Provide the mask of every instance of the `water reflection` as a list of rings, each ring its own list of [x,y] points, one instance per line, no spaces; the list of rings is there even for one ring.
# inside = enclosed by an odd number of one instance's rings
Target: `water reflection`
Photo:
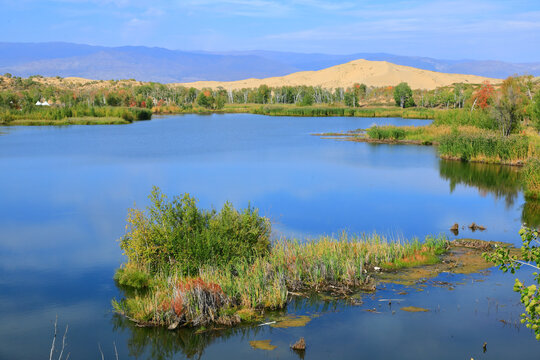
[[[530,227],[540,227],[540,200],[527,199],[523,206],[522,213],[522,222]]]
[[[450,183],[450,191],[453,193],[457,185],[465,185],[471,187],[477,188],[482,196],[491,195],[498,199],[504,199],[507,209],[513,207],[522,190],[522,186],[520,173],[521,168],[513,166],[503,166],[490,164],[476,163],[472,163],[441,159],[439,162],[439,171],[441,178],[448,180]],[[540,201],[531,199],[526,199],[522,207],[521,222],[529,226],[534,227],[540,226]]]
[[[438,276],[435,283],[452,285],[426,285],[421,282],[413,286],[389,284],[379,284],[377,292],[373,294],[361,294],[363,305],[351,306],[345,301],[336,300],[330,301],[323,295],[310,298],[293,300],[287,307],[287,313],[310,316],[312,320],[305,327],[283,328],[273,328],[269,326],[257,326],[199,331],[184,329],[174,331],[152,328],[138,328],[118,315],[112,318],[114,330],[128,336],[126,340],[129,356],[141,359],[205,358],[234,359],[247,358],[298,359],[299,355],[288,348],[300,337],[305,337],[307,343],[306,358],[313,359],[346,358],[366,358],[433,359],[485,358],[482,352],[482,344],[487,341],[489,359],[528,358],[534,357],[538,352],[540,344],[534,339],[533,333],[519,323],[519,314],[522,310],[518,295],[510,291],[514,275],[497,272],[490,275],[462,275],[446,273]],[[270,340],[276,349],[269,351],[254,349],[248,343],[253,340]],[[415,306],[429,309],[427,313],[408,313],[400,309],[408,306]]]
[[[219,340],[223,341],[234,336],[238,336],[245,337],[248,333],[253,337],[263,328],[259,327],[250,328],[240,327],[199,332],[192,329],[181,329],[174,331],[170,331],[160,328],[145,328],[137,327],[131,322],[123,317],[115,314],[112,318],[113,331],[129,332],[129,337],[127,341],[127,345],[130,357],[161,360],[176,358],[179,354],[189,359],[199,359],[204,355],[205,349],[213,343]]]
[[[341,118],[304,118],[270,117],[245,114],[228,114],[202,117],[195,115],[162,117],[125,126],[14,127],[0,129],[7,134],[0,138],[0,317],[0,359],[36,359],[50,349],[51,322],[57,313],[60,320],[70,325],[69,342],[73,359],[94,359],[100,342],[107,358],[115,358],[111,342],[116,341],[121,358],[127,358],[128,350],[149,358],[152,350],[138,350],[131,327],[117,333],[111,329],[111,298],[120,296],[111,277],[123,259],[116,239],[123,234],[127,209],[132,206],[145,207],[151,186],[158,185],[170,196],[187,191],[199,198],[201,208],[220,207],[227,199],[239,208],[252,204],[273,220],[276,235],[304,237],[336,233],[344,229],[354,233],[375,231],[412,237],[447,232],[452,223],[469,224],[473,221],[486,226],[489,230],[471,235],[482,239],[519,243],[518,231],[522,220],[532,224],[539,223],[540,207],[537,202],[525,202],[512,168],[439,161],[434,147],[376,145],[321,139],[310,134],[364,128],[372,124],[420,125],[430,123],[421,120]],[[215,335],[202,335],[213,339],[204,349],[205,357],[222,358],[224,353],[233,358],[254,357],[251,347],[236,349],[243,334],[219,342]],[[355,338],[339,329],[343,323],[352,323],[354,317],[329,319],[327,326],[343,337],[331,340],[340,347],[354,347]],[[272,341],[283,341],[270,357],[298,358],[287,347],[299,337],[277,337],[282,332],[274,331]],[[310,331],[321,332],[321,340],[328,336],[328,328],[310,327]],[[201,354],[186,342],[185,354]],[[180,345],[171,345],[168,354],[183,351]],[[153,336],[154,332],[133,328],[135,332]],[[321,349],[321,357],[336,358],[336,354],[327,354]],[[329,307],[327,312],[349,311]],[[289,308],[300,311],[295,302]],[[295,336],[304,334],[289,329]],[[354,307],[349,313],[359,315]],[[358,330],[351,324],[351,334]]]
[[[132,322],[120,315],[113,315],[111,321],[114,332],[122,332],[128,334],[127,346],[130,357],[162,360],[182,357],[190,359],[201,359],[205,354],[205,350],[212,345],[232,339],[241,343],[245,349],[250,350],[245,343],[250,340],[270,336],[272,332],[279,333],[288,333],[289,330],[256,325],[227,328],[211,328],[202,330],[183,328],[172,331],[161,328],[150,328],[138,327]],[[314,295],[308,298],[293,299],[287,306],[287,310],[266,312],[267,320],[283,317],[288,313],[313,315],[317,317],[322,316],[327,313],[336,313],[348,306],[348,301],[335,299],[319,295]],[[222,358],[236,358],[235,354],[223,354]],[[304,354],[292,352],[301,358]]]
[[[453,192],[459,184],[476,187],[482,196],[490,194],[497,198],[504,199],[508,209],[513,206],[521,190],[520,175],[520,169],[517,167],[478,163],[473,163],[441,159],[439,162],[439,171],[441,178],[449,180],[450,184],[450,191]]]

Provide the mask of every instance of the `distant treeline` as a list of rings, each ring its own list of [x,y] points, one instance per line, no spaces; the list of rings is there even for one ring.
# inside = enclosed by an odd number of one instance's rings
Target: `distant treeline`
[[[367,114],[376,110],[366,108],[396,105],[402,108],[431,109],[457,109],[484,110],[496,101],[496,90],[490,83],[478,84],[457,84],[432,90],[413,90],[404,82],[397,86],[375,87],[355,83],[352,87],[331,89],[309,86],[287,86],[271,88],[265,85],[250,89],[228,90],[222,88],[201,90],[174,85],[138,82],[134,80],[74,82],[60,78],[46,79],[36,76],[25,79],[7,74],[0,77],[0,120],[18,113],[30,114],[35,112],[37,102],[47,101],[54,108],[91,108],[108,107],[145,108],[158,113],[195,111],[202,109],[210,111],[221,110],[226,107],[254,104],[264,105],[257,110],[249,111],[272,115],[313,116],[372,116]],[[527,103],[533,104],[533,94],[538,92],[539,82],[530,76],[514,77]],[[425,112],[417,116],[433,118],[434,113]],[[525,106],[525,116],[533,112],[534,108]],[[459,113],[464,115],[462,122],[470,121],[465,113]],[[404,114],[396,112],[396,117]]]
[[[25,79],[7,74],[0,78],[0,108],[15,108],[19,109],[34,105],[38,101],[47,101],[53,104],[65,106],[72,106],[83,103],[89,106],[117,106],[151,108],[158,106],[199,106],[216,109],[221,108],[226,104],[292,104],[308,106],[320,104],[328,104],[355,107],[371,104],[379,104],[398,103],[397,92],[406,92],[401,97],[404,107],[415,106],[431,108],[461,108],[481,105],[478,98],[478,91],[487,85],[483,84],[457,84],[432,90],[411,90],[412,101],[408,101],[407,87],[397,86],[374,87],[356,83],[350,87],[330,89],[310,86],[286,86],[273,88],[263,85],[256,88],[233,90],[226,90],[222,88],[201,90],[179,86],[154,83],[143,83],[132,80],[114,81],[95,81],[77,84],[60,78],[55,82],[43,80],[39,75]],[[528,76],[519,78],[530,95],[535,85],[534,79]]]

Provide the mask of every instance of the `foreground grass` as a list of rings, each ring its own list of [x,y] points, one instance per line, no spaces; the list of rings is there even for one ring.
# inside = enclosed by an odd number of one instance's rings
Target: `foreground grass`
[[[340,238],[323,237],[305,242],[285,239],[269,243],[270,222],[251,207],[239,212],[227,203],[220,212],[198,209],[195,200],[188,195],[170,200],[155,187],[150,197],[152,205],[145,211],[134,209],[130,210],[126,235],[121,239],[121,246],[128,260],[116,273],[115,279],[122,288],[127,289],[124,300],[112,302],[116,311],[142,325],[191,326],[205,326],[210,324],[233,325],[243,321],[254,321],[266,309],[279,309],[285,306],[292,293],[319,291],[327,291],[343,296],[359,288],[374,289],[369,273],[376,267],[392,269],[433,263],[439,261],[437,256],[447,250],[448,242],[445,237],[428,237],[422,242],[417,239],[410,241],[387,239],[379,235],[350,236],[344,233]]]
[[[263,257],[257,257],[253,262],[243,261],[223,267],[202,266],[197,276],[186,276],[179,273],[159,272],[153,275],[129,264],[118,270],[116,279],[120,285],[135,287],[140,290],[120,301],[112,302],[115,310],[140,324],[170,326],[171,324],[193,326],[214,324],[233,325],[243,321],[255,320],[263,310],[284,308],[292,292],[328,291],[341,295],[347,294],[356,289],[373,288],[369,275],[375,267],[392,269],[438,263],[438,255],[446,251],[449,241],[444,237],[428,237],[423,241],[392,241],[376,234],[357,237],[344,234],[339,238],[323,237],[319,239],[303,243],[293,240],[282,240],[273,244],[269,254]]]

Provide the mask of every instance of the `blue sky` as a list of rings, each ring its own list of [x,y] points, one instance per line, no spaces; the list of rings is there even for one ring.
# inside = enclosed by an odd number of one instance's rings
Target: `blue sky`
[[[381,52],[451,59],[492,59],[512,61],[540,61],[540,0],[514,0],[396,1],[392,0],[364,1],[295,0],[291,1],[257,0],[41,0],[0,0],[4,16],[0,26],[0,42],[32,42],[61,41],[110,46],[131,45],[158,46],[172,49],[221,51],[238,50],[270,50],[346,54],[360,52]]]

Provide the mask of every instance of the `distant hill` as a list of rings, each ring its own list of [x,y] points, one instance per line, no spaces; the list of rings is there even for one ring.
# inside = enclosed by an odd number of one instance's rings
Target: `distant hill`
[[[471,83],[478,84],[487,80],[493,83],[498,83],[502,80],[472,75],[450,74],[414,68],[409,66],[397,65],[383,61],[355,60],[347,63],[316,71],[307,71],[294,73],[286,76],[261,79],[249,79],[229,82],[203,81],[179,84],[179,85],[201,89],[222,87],[228,90],[236,90],[244,88],[256,88],[263,84],[271,87],[292,86],[320,86],[324,88],[350,87],[356,82],[365,84],[369,86],[394,86],[405,80],[413,89],[425,89],[430,90],[456,83]]]
[[[152,47],[133,46],[115,47],[106,47],[55,42],[57,43],[0,43],[0,74],[7,73],[25,77],[32,75],[75,77],[104,80],[133,78],[142,81],[153,81],[165,83],[198,81],[205,80],[230,81],[252,78],[262,78],[282,76],[296,72],[319,70],[358,59],[377,61],[387,61],[394,64],[441,72],[467,74],[498,78],[502,78],[515,74],[528,74],[540,76],[540,62],[520,64],[496,61],[455,60],[442,60],[423,57],[413,57],[379,53],[360,53],[345,55],[311,54],[265,51],[227,52],[190,52]]]

